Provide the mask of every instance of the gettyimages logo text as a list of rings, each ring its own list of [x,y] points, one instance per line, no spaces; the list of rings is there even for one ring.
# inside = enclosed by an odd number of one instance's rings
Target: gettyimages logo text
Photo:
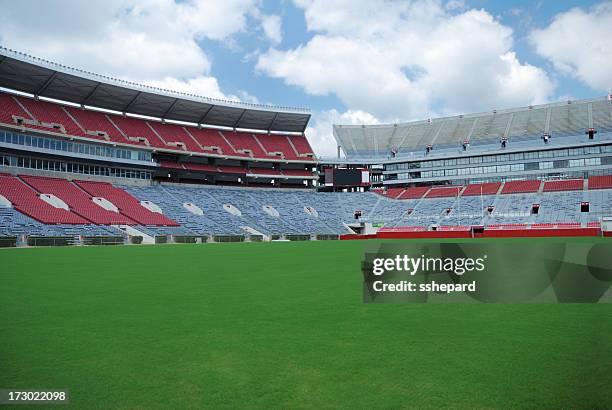
[[[487,254],[477,258],[427,257],[423,254],[416,258],[405,254],[389,258],[375,258],[372,262],[372,273],[378,277],[390,271],[405,272],[412,276],[418,273],[439,273],[444,272],[458,275],[462,275],[468,272],[482,272],[486,267]]]

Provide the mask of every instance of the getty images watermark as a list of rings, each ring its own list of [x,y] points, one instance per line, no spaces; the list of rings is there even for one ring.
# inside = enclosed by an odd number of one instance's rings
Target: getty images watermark
[[[475,271],[480,272],[484,271],[487,255],[477,258],[457,258],[427,257],[423,255],[415,258],[405,254],[397,255],[393,258],[374,258],[372,262],[372,274],[380,277],[387,272],[403,272],[411,277],[418,274],[443,272],[451,274],[460,275]],[[403,279],[396,283],[385,283],[382,279],[376,280],[371,285],[376,292],[407,292],[427,292],[431,291],[448,293],[458,291],[464,292],[468,291],[472,292],[476,290],[476,280],[469,283],[438,283],[434,280],[428,283],[417,283]]]
[[[557,243],[515,243],[502,241],[493,243],[416,243],[412,242],[367,244],[362,263],[363,283],[363,300],[367,303],[523,302],[612,302],[612,245],[607,243],[586,244],[577,242]]]

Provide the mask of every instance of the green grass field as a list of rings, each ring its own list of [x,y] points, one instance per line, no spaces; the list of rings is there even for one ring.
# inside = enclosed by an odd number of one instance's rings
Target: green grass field
[[[288,408],[372,407],[537,408],[606,408],[612,405],[612,304],[480,304],[362,305],[360,265],[364,241],[325,242],[0,249],[0,388],[69,388],[72,406],[83,408],[281,407]]]

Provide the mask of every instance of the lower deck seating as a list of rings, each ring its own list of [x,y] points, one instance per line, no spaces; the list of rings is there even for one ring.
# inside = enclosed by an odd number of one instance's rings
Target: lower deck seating
[[[510,181],[505,183],[502,189],[501,193],[503,194],[524,193],[528,193],[537,192],[542,182],[538,180],[525,180],[523,181]]]
[[[110,184],[102,182],[84,181],[76,181],[77,185],[93,197],[101,197],[107,199],[117,207],[122,214],[141,225],[154,225],[179,226],[176,222],[168,218],[163,215],[149,210],[143,206],[132,196],[124,190],[114,187]]]
[[[593,176],[589,177],[588,182],[588,187],[590,190],[599,189],[612,189],[612,175],[605,175],[603,176]]]
[[[118,212],[109,211],[94,203],[92,197],[71,182],[64,179],[48,178],[44,177],[22,176],[21,178],[41,194],[53,194],[67,204],[72,212],[95,224],[111,225],[116,224],[134,224],[133,220]]]
[[[574,179],[572,180],[545,181],[543,189],[544,192],[563,191],[569,191],[582,190],[584,185],[584,179]]]
[[[74,213],[62,208],[57,208],[42,200],[34,189],[24,183],[21,179],[11,176],[0,176],[0,194],[12,203],[15,209],[28,216],[40,222],[47,224],[77,224],[81,225],[90,223],[91,222]]]
[[[165,235],[238,235],[342,234],[351,233],[349,226],[355,222],[355,211],[361,211],[360,220],[388,227],[410,227],[421,230],[428,230],[435,226],[443,230],[454,230],[472,226],[484,226],[491,229],[498,227],[512,227],[516,229],[544,229],[548,227],[583,227],[599,223],[603,217],[612,216],[612,189],[584,190],[482,195],[403,199],[392,199],[372,192],[340,193],[319,192],[303,189],[254,188],[159,184],[140,186],[113,186],[107,183],[84,181],[73,182],[35,177],[22,177],[30,186],[14,176],[1,176],[0,193],[13,203],[14,208],[0,208],[0,235],[27,235],[74,236],[88,234],[120,234],[115,228],[94,224],[99,220],[85,212],[91,196],[103,197],[114,203],[135,228],[150,236]],[[30,208],[36,208],[29,203],[79,218],[78,223],[70,223],[55,219],[46,219],[37,214],[38,220],[28,217]],[[70,206],[70,212],[52,207],[38,198],[37,191],[55,194]],[[164,211],[163,215],[149,210],[141,205],[141,201],[149,201]],[[89,219],[84,220],[77,212]]]

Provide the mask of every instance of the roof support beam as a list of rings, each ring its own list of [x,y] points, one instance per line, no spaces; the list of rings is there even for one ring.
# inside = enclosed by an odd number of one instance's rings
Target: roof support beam
[[[99,87],[101,83],[98,82],[95,86],[87,95],[82,101],[81,104],[83,106],[87,104],[87,103],[97,90]]]
[[[207,116],[214,106],[215,105],[211,105],[205,112],[201,117],[198,122],[198,124],[202,124]]]
[[[177,97],[172,104],[170,106],[164,113],[161,118],[164,119],[165,119],[168,114],[173,110],[175,106],[179,101],[179,100]]]
[[[233,126],[234,129],[236,129],[238,125],[247,111],[248,110],[244,109],[238,118],[235,122]]]
[[[277,130],[291,132],[305,132],[311,115],[307,110],[303,109],[242,103],[229,101],[225,102],[163,91],[116,79],[59,65],[52,65],[41,60],[35,60],[7,49],[0,49],[0,71],[5,77],[4,85],[15,90],[42,96],[51,96],[58,88],[69,102],[83,106],[95,105],[99,108],[127,113],[137,112],[145,116],[156,117],[169,117],[179,112],[194,122],[205,123],[212,126],[234,127],[248,127],[245,122],[262,131],[273,132]],[[74,76],[81,81],[61,81],[65,75]],[[35,72],[36,80],[32,85],[31,72]],[[238,114],[232,122],[227,123],[237,112]]]
[[[131,107],[133,104],[142,93],[143,92],[138,91],[137,93],[132,99],[126,106],[122,111],[124,113],[128,112],[128,111]]]
[[[306,130],[311,117],[311,114],[308,114],[302,130],[303,135],[304,134]]]
[[[56,71],[50,76],[49,76],[42,86],[34,93],[35,97],[39,97],[48,87],[53,81],[57,76],[58,72]]]
[[[275,123],[278,116],[278,112],[276,112],[273,117],[272,121],[271,121],[269,126],[268,127],[268,133],[270,133]]]

